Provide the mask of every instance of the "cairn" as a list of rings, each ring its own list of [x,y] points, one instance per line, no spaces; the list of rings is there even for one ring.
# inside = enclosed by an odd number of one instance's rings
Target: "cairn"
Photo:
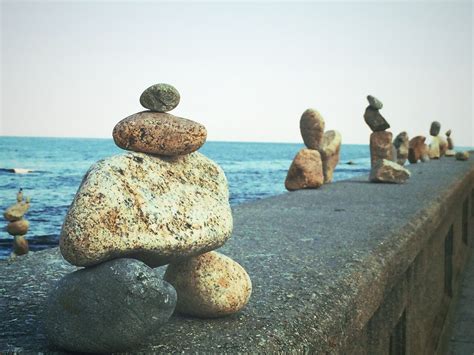
[[[366,109],[364,115],[364,120],[372,131],[370,138],[371,170],[369,179],[373,182],[403,183],[410,177],[410,172],[398,164],[393,162],[397,160],[397,152],[395,147],[392,143],[392,133],[386,130],[391,126],[379,112],[383,107],[383,103],[374,96],[370,95],[366,97],[370,105]]]
[[[448,144],[444,138],[439,135],[441,127],[441,124],[437,121],[433,121],[430,128],[430,135],[433,137],[429,145],[428,155],[430,159],[438,159],[444,156],[448,148]]]
[[[445,132],[447,144],[447,149],[445,155],[447,157],[454,157],[456,153],[454,150],[454,144],[451,134],[452,132],[450,128],[449,130]]]
[[[89,169],[67,213],[60,236],[60,250],[65,259],[74,265],[87,267],[64,277],[51,293],[47,305],[46,331],[52,344],[67,350],[85,352],[116,352],[128,350],[142,344],[165,324],[175,309],[182,314],[203,317],[219,317],[238,312],[248,302],[252,289],[251,280],[243,267],[230,258],[214,251],[230,238],[233,226],[227,181],[223,171],[218,165],[197,151],[205,143],[207,132],[204,126],[196,122],[169,114],[179,103],[180,95],[172,85],[158,84],[147,88],[140,97],[141,104],[149,110],[134,114],[117,123],[113,131],[115,144],[129,152],[99,161]],[[153,268],[169,264],[164,281]],[[90,314],[96,315],[94,323],[88,318]],[[100,332],[101,342],[94,341]],[[76,304],[73,310],[68,304]],[[76,308],[82,310],[78,316]]]
[[[340,149],[342,140],[341,135],[338,131],[333,130],[325,131],[325,120],[317,110],[309,108],[303,113],[300,120],[300,130],[304,143],[308,147],[300,150],[295,157],[289,169],[285,182],[285,187],[290,191],[308,188],[318,188],[324,184],[332,182],[334,171],[340,159]]]
[[[10,257],[14,257],[27,254],[29,251],[29,246],[28,242],[25,238],[29,228],[29,222],[24,217],[30,206],[30,198],[28,197],[24,198],[22,189],[20,188],[16,197],[17,202],[13,205],[7,208],[4,214],[4,218],[9,222],[6,229],[9,234],[14,237],[13,246],[13,250]]]

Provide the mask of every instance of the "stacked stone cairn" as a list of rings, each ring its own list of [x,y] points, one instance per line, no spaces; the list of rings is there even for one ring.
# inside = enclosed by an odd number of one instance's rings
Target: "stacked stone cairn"
[[[454,144],[451,134],[452,132],[450,128],[449,130],[445,132],[447,144],[447,149],[445,155],[447,157],[454,157],[456,153],[454,150]]]
[[[337,131],[333,130],[325,131],[325,120],[317,110],[309,108],[303,113],[300,120],[300,129],[303,140],[307,148],[301,149],[296,155],[289,169],[285,182],[286,189],[290,191],[309,188],[318,188],[324,184],[332,182],[334,171],[340,159],[340,150],[342,139],[341,134]]]
[[[373,182],[398,183],[404,183],[410,177],[410,172],[402,166],[396,162],[398,159],[398,152],[396,147],[392,142],[392,133],[386,130],[391,127],[379,111],[383,108],[383,103],[374,96],[370,95],[366,97],[370,105],[366,109],[364,115],[364,120],[372,131],[370,138],[371,170],[369,179]],[[400,155],[400,162],[404,153],[402,148]]]
[[[178,105],[181,96],[172,85],[156,84],[145,90],[140,98],[141,104],[149,110],[134,114],[120,121],[113,130],[114,141],[120,147],[131,152],[104,159],[93,165],[86,174],[65,219],[60,236],[60,249],[64,259],[77,266],[85,267],[66,276],[58,282],[48,298],[45,324],[46,332],[51,343],[62,349],[83,352],[115,352],[138,348],[157,336],[159,330],[175,310],[183,314],[200,317],[219,317],[238,312],[249,300],[252,288],[248,274],[236,261],[213,250],[223,245],[231,235],[233,224],[227,182],[223,170],[215,163],[197,151],[204,143],[207,135],[205,127],[199,123],[167,113]],[[156,267],[169,264],[163,279]]]
[[[438,159],[444,156],[448,148],[448,143],[443,137],[439,135],[441,127],[441,124],[437,121],[433,121],[430,128],[430,135],[433,137],[429,145],[429,159]]]
[[[22,189],[20,189],[16,196],[17,202],[6,209],[4,213],[4,218],[9,222],[7,226],[7,232],[14,237],[13,246],[13,250],[11,256],[13,258],[17,256],[24,255],[29,252],[29,246],[28,242],[25,238],[29,228],[29,222],[24,217],[24,216],[30,207],[30,201],[29,197],[24,198]]]

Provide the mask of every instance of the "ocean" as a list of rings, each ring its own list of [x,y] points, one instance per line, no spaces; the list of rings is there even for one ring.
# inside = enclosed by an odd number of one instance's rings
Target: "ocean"
[[[63,220],[85,173],[92,164],[101,159],[124,152],[115,145],[112,139],[41,138],[21,137],[0,137],[0,209],[3,217],[3,211],[16,201],[16,192],[21,187],[24,191],[24,196],[31,196],[31,207],[25,217],[31,224],[27,236],[31,252],[58,245],[58,239]],[[219,164],[225,172],[229,185],[231,206],[279,194],[285,193],[284,183],[287,171],[295,155],[304,144],[220,142],[207,142],[199,151]],[[370,168],[369,149],[367,145],[343,145],[341,149],[341,160],[335,171],[334,180],[341,180],[368,173]],[[11,252],[12,237],[6,233],[7,221],[1,217],[0,222],[0,258],[8,257]],[[17,174],[10,171],[15,168],[30,169],[31,173]],[[349,165],[349,160],[355,164]]]

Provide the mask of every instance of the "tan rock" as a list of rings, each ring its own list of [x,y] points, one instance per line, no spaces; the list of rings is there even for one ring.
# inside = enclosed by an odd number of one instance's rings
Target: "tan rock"
[[[303,140],[306,146],[310,149],[318,149],[321,145],[324,133],[325,127],[325,122],[321,114],[317,110],[309,108],[302,115],[300,121],[300,129]]]
[[[454,157],[456,153],[454,150],[448,149],[445,154],[446,157]]]
[[[26,219],[22,219],[17,221],[11,222],[7,225],[7,231],[10,235],[14,236],[19,235],[25,235],[28,231],[29,227],[29,223]]]
[[[169,265],[165,274],[164,279],[176,288],[178,299],[176,310],[181,313],[199,317],[219,317],[235,313],[242,309],[249,301],[252,290],[252,284],[249,276],[242,266],[228,257],[216,252],[211,252],[183,260]]]
[[[384,159],[378,161],[374,167],[372,167],[370,175],[370,180],[373,182],[399,183],[405,183],[410,176],[410,172],[399,164],[388,160]]]
[[[469,155],[470,157],[469,151],[463,151],[461,152],[456,152],[455,156],[456,160],[465,161],[469,159]]]
[[[425,143],[427,137],[423,136],[416,136],[409,141],[409,146],[408,159],[411,164],[414,164],[421,160],[423,156],[427,159],[427,147]]]
[[[324,179],[324,183],[328,183],[332,182],[334,170],[338,163],[340,159],[340,149],[342,141],[342,137],[340,133],[334,130],[331,130],[324,133],[321,148],[317,150],[320,152],[322,163]]]
[[[230,237],[232,230],[232,216],[230,207],[227,181],[223,171],[218,165],[198,152],[172,159],[156,157],[141,153],[131,152],[102,160],[92,166],[87,173],[67,213],[60,236],[60,249],[66,260],[75,265],[88,266],[119,257],[131,257],[142,261],[153,267],[166,264],[180,258],[196,255],[218,248]]]
[[[28,210],[30,206],[29,200],[28,200],[24,202],[20,202],[16,203],[8,208],[7,209],[4,213],[4,217],[9,221],[13,222],[22,219],[24,215]]]
[[[303,148],[296,155],[290,167],[286,178],[285,185],[286,189],[290,191],[307,188],[319,188],[324,182],[324,177],[321,156],[317,150]]]
[[[115,143],[121,148],[137,152],[142,152],[157,155],[172,156],[188,154],[197,150],[205,143],[207,134],[206,128],[202,125],[193,121],[166,113],[148,111],[144,111],[132,115],[122,120],[114,127],[113,136]]]
[[[396,150],[396,160],[393,161],[395,161],[399,164],[403,166],[408,158],[409,148],[409,140],[407,132],[404,131],[397,135],[394,140],[393,144]]]
[[[17,256],[26,255],[29,251],[29,245],[27,240],[25,239],[23,235],[18,235],[14,237],[13,248],[13,254]]]
[[[393,156],[392,139],[392,133],[388,131],[376,131],[371,134],[370,139],[371,166],[373,167],[376,163],[378,161],[383,159],[392,160]]]
[[[447,146],[448,144],[447,150],[453,150],[454,148],[454,143],[451,137],[451,129],[450,129],[444,134],[446,134],[447,140]]]
[[[429,147],[429,155],[430,159],[439,159],[439,158],[444,156],[446,152],[448,145],[445,139],[440,136],[434,136],[431,141]]]

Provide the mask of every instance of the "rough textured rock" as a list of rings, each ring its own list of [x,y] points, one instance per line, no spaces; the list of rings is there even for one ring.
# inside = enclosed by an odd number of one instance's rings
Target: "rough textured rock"
[[[374,167],[372,167],[370,175],[370,180],[374,182],[400,183],[405,183],[410,176],[410,172],[405,168],[401,166],[397,163],[384,159],[379,161],[378,161]]]
[[[427,148],[425,143],[426,139],[426,137],[422,136],[416,136],[409,141],[409,148],[408,159],[411,164],[415,164],[420,160],[422,160],[423,155],[426,159],[427,155]]]
[[[25,235],[28,231],[29,226],[29,222],[25,219],[21,219],[13,222],[10,222],[7,226],[7,231],[10,235],[14,236],[19,235]]]
[[[371,108],[378,110],[382,109],[383,108],[383,104],[380,100],[375,97],[371,95],[369,95],[368,94],[367,99]]]
[[[82,269],[69,274],[62,278],[51,291],[45,305],[46,309],[45,330],[50,342],[59,348],[71,351],[108,353],[128,350],[140,345],[152,334],[158,332],[160,327],[169,319],[175,308],[176,302],[176,292],[172,286],[163,280],[158,273],[141,262],[133,259],[116,259],[91,268]]]
[[[397,135],[394,140],[393,144],[396,150],[396,159],[397,163],[403,166],[408,158],[409,148],[409,138],[407,132],[404,131]]]
[[[456,152],[455,156],[456,160],[458,160],[465,161],[469,159],[469,151],[464,151],[460,152]]]
[[[430,134],[431,136],[435,136],[439,135],[441,127],[441,124],[437,121],[433,121],[430,128]]]
[[[321,156],[322,162],[324,179],[324,183],[328,183],[333,180],[333,176],[334,170],[338,163],[340,159],[340,149],[342,141],[342,137],[340,133],[334,130],[329,131],[325,132],[323,138],[321,146],[319,150]]]
[[[143,111],[132,115],[122,120],[114,127],[113,134],[113,138],[118,147],[123,149],[157,155],[174,156],[188,154],[197,150],[205,143],[207,135],[206,127],[196,122],[165,113],[147,111]]]
[[[218,317],[236,313],[246,305],[251,295],[252,285],[249,276],[242,266],[228,257],[216,252],[210,252],[175,263],[169,264],[164,279],[174,286],[178,295],[177,311],[184,314],[201,317]]]
[[[318,149],[320,146],[322,141],[325,128],[325,122],[321,114],[317,110],[309,108],[302,115],[300,121],[300,129],[303,140],[306,146],[310,149]]]
[[[11,222],[20,220],[28,210],[30,206],[30,202],[20,202],[10,206],[4,213],[4,218]]]
[[[286,178],[285,185],[286,189],[290,191],[307,188],[319,188],[324,182],[324,177],[321,156],[317,150],[303,148],[296,155],[290,167]]]
[[[120,257],[132,257],[143,261],[152,266],[163,265],[182,257],[195,255],[218,248],[230,237],[232,230],[232,216],[228,198],[228,188],[226,178],[221,168],[215,163],[200,153],[196,152],[188,155],[173,159],[160,158],[140,153],[128,153],[111,157],[98,162],[89,169],[66,216],[60,236],[60,246],[63,256],[74,265],[87,266]]]
[[[382,131],[386,130],[386,129],[390,128],[390,126],[383,116],[380,114],[379,110],[373,108],[369,106],[368,106],[365,111],[364,116],[365,121],[369,127],[370,127],[373,132]]]
[[[151,86],[144,91],[140,97],[140,102],[142,106],[153,111],[162,112],[166,112],[170,111],[176,107],[179,103],[180,99],[180,95],[176,88],[169,84],[159,83]]]
[[[393,158],[392,133],[387,131],[379,131],[377,132],[373,132],[370,137],[370,146],[371,162],[371,166],[374,166],[376,162],[383,159],[392,160]]]

